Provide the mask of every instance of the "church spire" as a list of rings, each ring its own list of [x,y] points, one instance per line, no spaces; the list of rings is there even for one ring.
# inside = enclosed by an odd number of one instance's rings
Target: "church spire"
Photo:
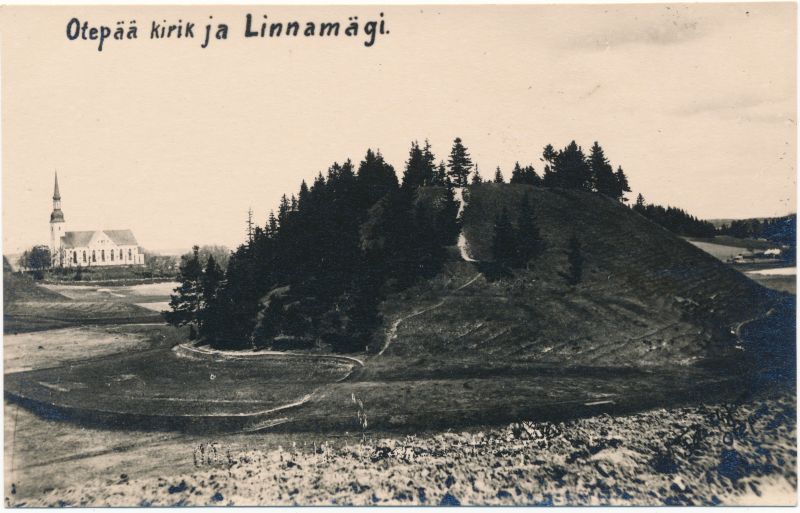
[[[53,210],[51,216],[50,223],[64,223],[64,216],[61,210],[61,198],[59,189],[57,175],[56,171],[55,177],[55,181],[53,197]]]
[[[53,200],[60,200],[61,198],[59,190],[57,172],[56,170],[55,175],[55,182],[54,189]]]

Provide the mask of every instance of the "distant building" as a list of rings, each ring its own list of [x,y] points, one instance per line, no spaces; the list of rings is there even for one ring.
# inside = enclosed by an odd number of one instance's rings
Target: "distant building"
[[[132,231],[128,229],[114,230],[66,231],[66,225],[64,215],[61,209],[61,199],[56,173],[53,200],[53,210],[50,217],[50,248],[53,267],[64,267],[68,268],[77,267],[139,265],[144,265],[144,255]]]

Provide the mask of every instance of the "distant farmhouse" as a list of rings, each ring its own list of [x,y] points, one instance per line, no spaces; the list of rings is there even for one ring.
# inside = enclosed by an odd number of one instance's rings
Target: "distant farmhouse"
[[[114,230],[67,231],[64,215],[61,209],[61,200],[56,173],[53,200],[53,210],[50,217],[50,248],[53,267],[71,268],[76,267],[144,265],[144,255],[132,231],[128,229]]]

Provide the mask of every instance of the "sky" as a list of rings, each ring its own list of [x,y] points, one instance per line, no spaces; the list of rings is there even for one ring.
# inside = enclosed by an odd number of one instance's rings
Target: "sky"
[[[594,5],[269,7],[165,6],[0,7],[2,113],[3,252],[9,254],[48,240],[54,171],[58,170],[63,210],[69,230],[130,228],[146,250],[169,250],[205,244],[239,245],[244,239],[248,207],[261,225],[284,193],[296,192],[302,179],[309,181],[336,161],[360,160],[368,148],[379,149],[400,175],[412,140],[429,139],[437,158],[446,159],[454,137],[461,137],[486,178],[500,165],[507,179],[516,160],[542,171],[541,152],[546,143],[561,148],[574,139],[587,150],[597,140],[614,166],[622,165],[634,190],[651,202],[682,207],[700,218],[739,218],[782,215],[796,211],[796,6],[790,3],[698,4]],[[358,15],[361,34],[353,38],[243,38],[246,13],[261,21],[341,21]],[[140,34],[136,41],[107,41],[99,53],[96,41],[68,40],[65,29],[73,16],[96,26],[136,19]],[[195,39],[150,40],[150,21],[195,21]],[[200,47],[208,18],[229,24],[229,37]],[[363,22],[384,19],[386,31],[369,47],[364,46]]]

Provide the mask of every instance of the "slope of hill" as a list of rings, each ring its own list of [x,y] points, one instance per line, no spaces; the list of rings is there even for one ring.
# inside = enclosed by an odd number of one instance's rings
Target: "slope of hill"
[[[4,333],[9,334],[87,324],[111,324],[125,322],[156,322],[161,320],[161,314],[134,304],[106,300],[90,301],[74,301],[64,295],[41,286],[28,276],[13,272],[6,258],[4,256],[3,283],[3,301]]]
[[[615,201],[600,195],[573,190],[545,189],[522,185],[484,184],[470,188],[463,218],[463,230],[476,263],[451,262],[442,276],[387,300],[383,309],[388,328],[382,354],[422,359],[431,356],[461,360],[523,362],[580,366],[652,366],[693,364],[739,353],[735,332],[738,324],[766,313],[776,296],[680,238]],[[512,276],[494,277],[490,263],[494,220],[505,206],[515,221],[516,209],[526,192],[531,193],[545,249],[525,270],[516,270]],[[567,268],[567,243],[573,235],[579,240],[584,261],[582,282],[570,287],[562,276]]]
[[[6,256],[3,256],[3,291],[4,306],[8,306],[10,303],[22,301],[68,301],[68,298],[58,293],[37,285],[30,276],[14,272]]]

